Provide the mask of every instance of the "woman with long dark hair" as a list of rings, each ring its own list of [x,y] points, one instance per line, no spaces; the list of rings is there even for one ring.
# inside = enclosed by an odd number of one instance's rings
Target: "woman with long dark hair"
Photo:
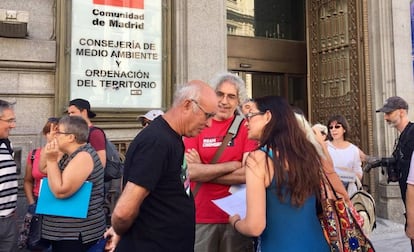
[[[308,139],[296,120],[293,110],[284,98],[276,96],[267,96],[260,98],[256,98],[247,114],[248,138],[260,141],[260,145],[258,149],[250,153],[246,162],[246,191],[247,209],[245,218],[241,220],[239,215],[230,216],[230,222],[236,230],[243,234],[253,236],[259,236],[257,251],[330,251],[323,234],[321,226],[317,217],[315,204],[320,190],[321,165],[320,157],[314,146]]]

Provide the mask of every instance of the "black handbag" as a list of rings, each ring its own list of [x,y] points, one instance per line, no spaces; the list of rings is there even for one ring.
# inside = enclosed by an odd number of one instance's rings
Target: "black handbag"
[[[29,232],[27,240],[27,249],[32,250],[42,250],[47,249],[50,245],[50,243],[46,240],[41,237],[42,223],[42,215],[38,215],[36,214],[31,217]]]

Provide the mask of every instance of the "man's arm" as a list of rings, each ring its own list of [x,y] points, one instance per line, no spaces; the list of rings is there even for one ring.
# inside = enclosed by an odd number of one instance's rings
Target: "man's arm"
[[[412,240],[414,240],[414,155],[412,155],[409,170],[409,172],[406,183],[407,181],[406,200],[405,199],[406,206],[406,221],[407,219],[406,235]]]
[[[243,155],[243,162],[233,161],[225,162],[217,164],[202,164],[199,160],[192,158],[188,158],[186,153],[187,162],[189,162],[189,169],[190,178],[192,181],[203,182],[211,182],[219,184],[232,185],[237,184],[241,184],[245,183],[245,171],[244,164],[249,152],[245,152]],[[191,162],[196,162],[194,163],[190,163]]]
[[[238,184],[242,184],[246,183],[245,170],[246,160],[249,154],[249,152],[245,152],[243,155],[243,160],[240,167],[232,172],[221,176],[216,178],[212,182],[219,184],[232,185]]]
[[[414,185],[411,184],[407,184],[406,199],[406,215],[407,223],[406,234],[410,239],[414,240]]]
[[[212,180],[211,182],[219,184],[230,185],[240,184],[244,184],[245,182],[245,168],[243,167],[239,167],[238,169],[232,172],[216,178],[217,179]]]
[[[226,162],[214,164],[190,163],[188,163],[189,175],[191,181],[204,182],[211,182],[219,177],[224,176],[237,170],[241,168],[241,162],[235,161]]]
[[[149,195],[149,191],[145,188],[128,181],[122,193],[119,198],[112,214],[111,220],[112,226],[117,235],[121,235],[125,233],[131,226],[137,216],[138,216],[140,207],[145,198]]]
[[[106,164],[106,148],[105,150],[106,145],[106,141],[104,132],[101,129],[93,127],[90,131],[89,142],[96,151],[98,155],[103,167],[105,168]]]
[[[106,150],[104,149],[102,150],[96,151],[101,162],[103,167],[105,168],[106,166]]]

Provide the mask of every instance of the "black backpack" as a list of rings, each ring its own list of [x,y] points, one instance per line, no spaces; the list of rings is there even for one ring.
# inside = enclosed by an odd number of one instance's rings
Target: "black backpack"
[[[104,169],[104,181],[106,182],[115,179],[121,178],[123,173],[123,168],[124,166],[119,154],[119,153],[115,145],[110,141],[107,138],[104,131],[101,129],[94,126],[90,128],[90,132],[91,132],[96,129],[100,130],[104,134],[105,140],[106,161],[106,165]],[[89,143],[89,138],[88,141]]]

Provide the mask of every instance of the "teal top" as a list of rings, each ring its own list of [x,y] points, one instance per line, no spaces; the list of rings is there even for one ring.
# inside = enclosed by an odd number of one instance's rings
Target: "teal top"
[[[290,197],[285,197],[285,202],[280,201],[276,193],[276,184],[273,178],[271,185],[266,190],[266,227],[258,241],[258,252],[278,251],[279,252],[292,252],[303,251],[316,252],[331,251],[324,236],[316,211],[316,196],[310,196],[300,208],[296,207],[290,204]]]

